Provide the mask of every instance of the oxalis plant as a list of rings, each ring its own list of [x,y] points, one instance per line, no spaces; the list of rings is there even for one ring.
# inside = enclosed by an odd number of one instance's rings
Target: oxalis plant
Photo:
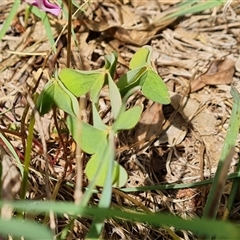
[[[127,109],[126,104],[130,96],[139,91],[147,98],[162,104],[168,104],[170,100],[166,86],[156,73],[151,63],[151,47],[146,46],[137,51],[130,62],[130,70],[114,82],[113,78],[117,61],[117,52],[105,56],[105,67],[92,71],[80,71],[67,68],[60,71],[58,75],[47,83],[37,100],[37,108],[42,116],[53,108],[57,107],[67,113],[66,123],[74,139],[84,152],[90,155],[85,171],[90,183],[86,188],[79,204],[73,202],[51,201],[41,201],[19,200],[6,203],[18,212],[36,213],[44,213],[46,221],[50,211],[61,216],[67,213],[71,220],[60,233],[56,235],[44,224],[40,224],[24,218],[19,215],[11,220],[0,219],[0,233],[20,238],[23,236],[29,239],[67,239],[67,235],[73,227],[74,218],[87,217],[93,221],[85,239],[98,239],[105,219],[112,218],[147,224],[158,227],[163,227],[173,239],[180,239],[169,226],[179,229],[190,231],[204,239],[213,236],[217,239],[240,239],[240,234],[238,226],[224,221],[219,222],[209,219],[210,213],[215,217],[219,205],[214,194],[219,188],[218,181],[222,180],[221,170],[216,172],[216,178],[188,184],[179,184],[146,186],[135,188],[121,188],[121,192],[126,193],[131,192],[170,189],[178,189],[195,187],[214,182],[204,210],[203,219],[185,220],[178,217],[160,212],[129,210],[110,208],[112,192],[112,186],[121,187],[126,183],[128,177],[126,170],[115,161],[115,146],[114,139],[119,131],[132,128],[136,125],[140,118],[142,110],[140,105]],[[27,2],[32,5],[26,9],[26,21],[30,12],[41,19],[52,47],[55,52],[55,42],[46,11],[55,15],[60,14],[61,10],[57,5],[50,4],[47,0],[23,0],[21,1],[13,1],[13,6],[0,31],[0,40],[5,35],[22,2]],[[208,1],[189,0],[180,3],[172,8],[170,12],[162,20],[197,12],[224,4],[224,0]],[[239,106],[240,99],[239,90],[232,88],[233,108],[229,129],[219,167],[229,154],[229,146],[234,146],[239,128]],[[104,124],[98,112],[99,94],[104,85],[108,85],[111,108],[112,120],[110,125]],[[92,107],[93,125],[81,121],[81,115],[77,98],[89,92]],[[224,217],[227,218],[233,204],[238,187],[239,170],[227,176],[234,179],[232,190]],[[87,205],[96,185],[102,187],[97,189],[101,196],[97,207]],[[71,15],[71,8],[66,9],[61,0],[57,0],[63,11],[63,15],[67,18],[67,11]],[[78,9],[82,9],[74,1],[68,0],[68,6],[71,6],[71,1]],[[71,20],[68,20],[69,31],[71,35]],[[0,208],[7,204],[1,199]],[[34,121],[28,125],[33,129]],[[74,38],[74,30],[72,33]]]
[[[136,125],[140,119],[142,111],[141,106],[137,106],[127,109],[127,99],[137,91],[141,90],[143,95],[147,98],[162,104],[170,104],[170,98],[167,87],[159,75],[155,72],[151,62],[152,47],[148,46],[144,46],[134,54],[129,64],[130,70],[121,76],[115,84],[113,79],[118,57],[116,51],[110,54],[105,56],[105,63],[104,67],[96,70],[88,71],[75,70],[70,68],[66,68],[61,70],[57,78],[53,78],[46,84],[39,97],[37,103],[37,107],[41,115],[47,113],[54,105],[68,114],[66,121],[68,127],[74,139],[79,145],[83,152],[92,155],[86,165],[85,172],[88,178],[94,185],[102,186],[110,185],[116,187],[122,187],[126,182],[128,177],[126,171],[119,163],[115,161],[115,147],[114,140],[115,136],[119,131],[132,129]],[[113,122],[111,125],[104,124],[98,112],[99,95],[101,90],[106,84],[108,86]],[[92,109],[93,125],[80,120],[80,113],[77,98],[82,96],[87,93],[90,94]]]

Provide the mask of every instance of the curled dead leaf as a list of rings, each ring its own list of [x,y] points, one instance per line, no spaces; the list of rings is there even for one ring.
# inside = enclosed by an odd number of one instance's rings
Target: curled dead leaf
[[[225,58],[227,59],[221,59],[212,61],[207,71],[196,78],[191,82],[191,92],[194,92],[202,88],[207,85],[211,85],[230,84],[232,81],[233,75],[235,70],[234,66],[235,64],[233,60],[229,59]]]
[[[10,157],[5,151],[1,145],[0,146],[0,161],[1,173],[1,178],[0,185],[1,183],[0,189],[1,199],[6,201],[10,201],[14,199],[17,193],[19,192],[21,183],[20,179],[20,175],[16,167]],[[13,210],[12,209],[9,205],[5,204],[1,209],[0,213],[2,218],[3,219],[7,220],[11,219],[12,214]]]
[[[179,113],[177,113],[171,122],[171,124],[168,129],[159,136],[159,140],[155,143],[158,145],[160,145],[164,143],[168,143],[169,146],[174,146],[179,144],[185,139],[188,129],[188,124],[184,119]]]
[[[162,105],[157,103],[154,103],[146,109],[142,114],[141,120],[140,121],[136,127],[135,135],[134,138],[134,142],[140,142],[144,140],[148,141],[150,137],[154,136],[162,127],[162,125],[165,119],[163,113],[162,109]]]
[[[175,20],[176,19],[170,19],[154,24],[149,24],[141,29],[129,29],[121,27],[118,23],[109,25],[106,21],[103,20],[99,22],[93,21],[94,20],[85,19],[84,22],[88,29],[97,32],[104,32],[108,34],[114,38],[119,40],[119,41],[137,46],[142,46],[148,43],[151,38],[159,31],[167,26]]]

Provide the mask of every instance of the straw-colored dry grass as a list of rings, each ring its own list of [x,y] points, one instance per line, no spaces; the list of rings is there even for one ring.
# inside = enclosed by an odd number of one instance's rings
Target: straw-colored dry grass
[[[215,172],[228,126],[232,103],[229,84],[209,85],[189,95],[187,91],[190,79],[205,72],[213,60],[224,58],[232,59],[235,64],[234,78],[240,78],[239,37],[240,16],[237,1],[232,4],[224,15],[221,8],[212,9],[200,14],[191,15],[159,24],[159,16],[177,1],[133,1],[108,1],[94,1],[86,10],[85,14],[79,14],[74,22],[78,45],[72,45],[72,67],[79,69],[96,69],[103,65],[103,56],[115,50],[119,53],[119,59],[116,77],[124,73],[133,54],[141,45],[148,44],[153,47],[153,61],[158,72],[173,93],[189,97],[185,110],[180,110],[170,122],[165,121],[176,111],[173,106],[161,106],[148,101],[138,94],[132,103],[136,101],[144,106],[143,120],[133,131],[120,133],[117,138],[117,160],[128,170],[129,178],[126,187],[144,186],[162,183],[186,183],[198,181],[212,177]],[[34,89],[36,73],[42,66],[46,53],[50,47],[41,22],[31,15],[28,21],[29,26],[25,29],[23,25],[24,6],[23,5],[0,45],[0,126],[1,130],[12,144],[23,162],[23,144],[24,136],[20,125],[27,102],[24,96],[25,92]],[[165,211],[187,218],[193,218],[201,215],[209,188],[205,186],[200,188],[169,191],[157,191],[120,195],[118,191],[113,191],[112,206],[119,208],[135,209],[144,206],[150,211]],[[70,136],[63,132],[62,137],[66,145],[67,169],[63,150],[56,132],[52,112],[41,118],[42,128],[47,145],[49,162],[50,192],[52,193],[58,179],[65,175],[64,181],[57,192],[56,200],[74,201],[75,167],[75,145]],[[109,219],[106,223],[103,234],[103,239],[171,239],[165,230],[151,227],[147,225],[115,221]],[[43,148],[37,126],[34,135],[28,192],[27,197],[31,199],[43,199],[47,197],[44,184],[46,163],[43,157]],[[58,55],[52,55],[46,67],[47,72],[64,67],[66,60],[66,43],[61,39]],[[82,239],[90,225],[90,220],[80,218],[75,220],[73,230],[69,239]],[[109,100],[103,88],[100,101],[102,115],[109,109]],[[1,6],[1,23],[9,12],[12,1],[5,1]],[[230,218],[239,221],[239,195]],[[56,230],[60,231],[70,221],[67,217],[58,219]],[[57,120],[61,129],[65,131],[63,112],[58,112]],[[232,172],[238,160],[239,143],[236,147],[236,152],[229,171]],[[59,27],[66,23],[61,21],[59,26],[52,17],[53,31],[59,32]],[[190,232],[177,233],[184,239],[194,239]],[[37,91],[40,92],[47,80],[44,73]],[[90,112],[89,104],[86,100],[85,120],[89,120]],[[91,204],[97,204],[100,196],[96,194],[91,198]],[[23,123],[23,130],[27,133],[29,114]],[[223,206],[228,194],[227,185],[222,202]],[[87,179],[83,176],[83,186],[87,186]],[[121,25],[122,27],[110,27],[113,25]],[[103,121],[108,121],[108,114]],[[165,131],[158,130],[165,127]],[[83,162],[87,161],[86,155]],[[218,214],[221,215],[221,207]],[[18,98],[20,92],[22,97]]]

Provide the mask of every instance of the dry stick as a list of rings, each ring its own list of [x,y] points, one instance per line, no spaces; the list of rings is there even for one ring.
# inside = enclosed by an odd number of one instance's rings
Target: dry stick
[[[81,150],[79,145],[77,143],[76,154],[76,163],[77,173],[75,186],[74,195],[75,204],[81,204],[82,194],[82,178],[83,172],[82,167]],[[71,40],[72,20],[72,4],[71,0],[68,0],[68,9],[69,7],[68,16],[68,20],[67,39],[67,64],[66,62],[67,67],[70,67],[71,51]],[[80,128],[81,120],[81,109],[80,109],[79,114],[79,116],[77,116],[78,120],[77,128],[77,132],[81,130]],[[71,229],[73,229],[74,223],[74,218],[72,218],[70,222],[66,228]],[[67,232],[65,233],[63,233],[61,237],[66,239],[67,237]],[[81,97],[80,99],[80,108],[81,108]]]
[[[71,0],[68,0],[68,19],[67,38],[67,59],[66,66],[69,67],[70,67],[71,51],[71,33],[72,23],[71,25],[72,19],[72,5]],[[67,157],[67,151],[66,142],[63,140],[60,129],[59,130],[58,124],[56,112],[56,107],[54,107],[53,110],[54,122],[59,136],[60,142],[63,147],[63,154],[65,162],[65,165],[64,172],[60,180],[58,181],[62,182],[65,177],[66,177],[67,169],[69,165]],[[63,34],[63,31],[62,32]]]
[[[33,103],[32,106],[33,110],[34,108],[34,113],[36,117],[37,115],[38,120],[36,120],[37,123],[40,131],[39,133],[40,135],[43,147],[43,152],[44,158],[46,161],[46,176],[45,174],[46,182],[46,191],[47,197],[50,201],[51,197],[51,195],[49,191],[48,172],[47,173],[48,167],[48,162],[47,153],[47,149],[43,131],[42,130],[40,122],[41,122],[39,113],[35,110],[35,105],[32,100],[31,102]],[[36,91],[39,85],[41,78],[43,74],[43,70],[45,69],[48,60],[52,51],[52,49],[50,49],[45,59],[44,60],[42,67],[42,70],[38,75],[36,79],[37,80],[35,85],[31,92],[31,95],[33,95]],[[24,116],[22,119],[22,123],[21,128],[22,132],[26,132],[24,130],[24,124],[28,109],[26,109],[25,112]],[[59,40],[62,35],[64,31],[65,27],[64,27],[62,31],[56,41],[54,45],[55,46]],[[63,147],[65,151],[65,144],[63,144]],[[28,95],[27,98],[27,99],[31,99]],[[59,134],[59,136],[61,140],[61,136]],[[65,170],[65,176],[66,174],[66,168]],[[29,104],[31,107],[30,103],[29,101]],[[67,162],[66,160],[66,164],[67,166]],[[24,140],[23,143],[25,143]],[[71,43],[70,46],[71,48]],[[66,157],[65,160],[67,159]],[[56,193],[56,188],[55,191]]]
[[[83,169],[82,171],[83,165],[82,167],[81,150],[79,144],[77,144],[76,151],[76,168],[77,172],[76,177],[76,181],[74,194],[75,204],[79,204],[81,203],[82,193],[82,183]],[[71,40],[72,34],[71,36],[72,26],[72,1],[70,0],[68,0],[68,18],[67,37],[67,61],[66,65],[69,69],[70,66],[71,54]],[[79,116],[77,116],[78,120],[77,127],[77,132],[80,132],[81,130],[81,119],[82,97],[81,99],[80,97],[79,102],[80,107]]]
[[[63,157],[65,161],[64,173],[63,174],[61,178],[62,178],[62,180],[66,177],[67,169],[69,165],[69,163],[67,157],[67,151],[68,151],[65,143],[61,133],[61,129],[59,128],[58,123],[56,111],[56,107],[54,105],[53,110],[53,117],[55,126],[58,133],[59,138],[60,142],[60,144],[63,148]]]
[[[45,170],[45,187],[46,195],[48,200],[51,200],[51,195],[49,185],[49,173],[48,175],[49,164],[47,152],[47,147],[46,142],[44,137],[44,133],[42,128],[41,119],[39,113],[36,109],[35,104],[32,99],[28,94],[26,97],[29,105],[32,109],[33,111],[35,120],[37,124],[41,141],[42,142],[43,152],[44,159],[46,163]],[[54,219],[54,215],[52,211],[51,210],[49,214],[50,218],[50,226],[53,231],[54,233],[56,229],[56,225]],[[44,223],[46,223],[48,220],[49,219],[47,215],[45,215]]]
[[[62,183],[66,176],[68,167],[70,165],[67,156],[67,151],[68,151],[65,143],[61,133],[61,129],[60,129],[58,124],[56,111],[56,107],[54,105],[53,110],[53,117],[55,126],[58,133],[60,144],[63,148],[63,157],[65,161],[64,171],[62,175],[58,180],[56,185],[55,185],[53,193],[51,197],[51,200],[55,200],[60,188]]]
[[[114,193],[118,195],[124,199],[126,199],[130,201],[138,207],[140,208],[147,213],[154,213],[150,210],[149,209],[149,208],[144,205],[143,204],[132,197],[121,191],[115,188],[112,189],[113,193]]]
[[[51,199],[53,202],[56,198],[63,181],[65,179],[67,172],[67,171],[69,164],[67,157],[67,148],[65,143],[61,134],[61,130],[58,125],[57,117],[56,112],[56,107],[53,108],[53,113],[54,123],[56,127],[56,129],[58,133],[60,144],[60,146],[63,146],[63,157],[65,161],[65,164],[64,171],[61,177],[58,179],[53,191],[51,198]],[[44,223],[47,223],[48,219],[47,215],[46,217],[45,215]],[[50,211],[50,215],[51,217],[51,213]]]
[[[29,105],[27,105],[24,110],[22,115],[20,127],[21,134],[21,138],[24,152],[25,155],[26,143],[25,144],[26,135],[25,122],[29,108]]]
[[[71,53],[71,39],[72,21],[72,1],[70,0],[68,0],[68,18],[67,35],[67,60],[66,65],[68,69],[70,67]],[[63,176],[64,178],[66,175],[68,165],[67,152],[66,141],[65,143],[61,137],[61,134],[58,129],[59,136],[64,150],[64,158],[66,163],[65,164],[65,172]],[[55,114],[55,123],[57,127],[57,121],[56,116]],[[56,115],[56,110],[55,108],[55,110],[54,110]]]
[[[228,9],[232,2],[232,0],[227,0],[227,1],[224,6],[223,9],[223,13],[226,20],[226,14]]]

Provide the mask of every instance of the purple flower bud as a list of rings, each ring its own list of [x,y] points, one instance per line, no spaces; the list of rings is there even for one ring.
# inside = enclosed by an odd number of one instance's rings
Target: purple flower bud
[[[58,15],[60,14],[61,8],[58,6],[50,3],[46,0],[21,0],[25,2],[26,2],[31,5],[38,7],[39,9],[57,16]]]

